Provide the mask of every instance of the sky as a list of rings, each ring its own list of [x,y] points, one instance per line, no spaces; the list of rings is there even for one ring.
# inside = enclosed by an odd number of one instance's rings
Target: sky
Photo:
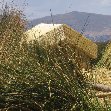
[[[92,13],[103,14],[107,15],[111,15],[111,0],[13,0],[15,2],[12,2],[12,0],[4,0],[0,0],[0,8],[2,7],[3,1],[5,2],[3,3],[7,2],[7,4],[13,5],[15,7],[21,10],[23,10],[25,15],[26,15],[27,19],[31,20],[33,19],[40,18],[46,16],[50,16],[51,14],[50,15],[50,10],[51,8],[52,12],[53,15],[58,14],[62,14],[67,13],[73,11],[87,12]]]

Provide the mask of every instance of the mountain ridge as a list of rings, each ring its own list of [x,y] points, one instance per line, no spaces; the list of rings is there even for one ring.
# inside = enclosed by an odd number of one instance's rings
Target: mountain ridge
[[[72,12],[68,12],[60,14],[54,14],[53,16],[57,15],[55,16],[60,15],[62,15],[71,13],[75,12],[80,13],[92,14],[96,15],[100,15],[107,16],[111,17],[111,15],[106,14],[94,13],[86,12],[82,11],[84,12],[80,11],[70,11]],[[43,17],[37,18],[35,18],[28,21],[30,21],[38,19],[41,19],[45,17],[52,17],[48,15]]]
[[[66,24],[71,27],[75,30],[81,33],[81,32],[85,32],[83,34],[90,39],[97,42],[102,42],[106,41],[104,42],[111,40],[111,15],[107,15],[91,13],[83,12],[73,11],[68,13],[62,14],[58,14],[51,16],[53,17],[49,16],[44,17],[36,19],[35,19],[29,22],[28,27],[31,28],[34,26],[35,26],[41,23],[48,23],[48,24],[52,23],[52,20],[54,24]],[[87,20],[88,17],[89,15],[89,19]],[[86,24],[86,19],[87,21],[87,22]],[[84,30],[84,31],[81,30],[85,29]]]

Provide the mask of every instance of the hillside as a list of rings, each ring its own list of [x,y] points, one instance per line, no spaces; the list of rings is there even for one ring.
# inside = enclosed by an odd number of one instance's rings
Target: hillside
[[[63,14],[61,14],[53,15],[53,17],[52,19],[51,16],[48,16],[41,18],[30,21],[28,25],[28,28],[30,28],[40,23],[51,23],[53,18],[53,20],[54,23],[62,24],[66,24],[70,26],[74,29],[80,32],[83,30],[85,23],[89,15],[89,18],[86,24],[85,28],[84,35],[92,40],[97,42],[101,42],[111,40],[111,16],[109,15],[104,15],[91,13],[79,12],[74,11],[69,13]]]

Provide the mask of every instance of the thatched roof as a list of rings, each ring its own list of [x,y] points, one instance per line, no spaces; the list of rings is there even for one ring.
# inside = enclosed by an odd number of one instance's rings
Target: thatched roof
[[[36,39],[38,42],[39,40],[39,43],[46,45],[51,45],[59,42],[60,41],[64,41],[64,40],[68,42],[79,49],[80,49],[91,58],[96,58],[97,56],[97,45],[90,40],[85,37],[76,31],[66,25],[62,24],[40,24],[36,26],[29,30],[24,34],[27,34],[28,35],[27,42],[32,41]]]

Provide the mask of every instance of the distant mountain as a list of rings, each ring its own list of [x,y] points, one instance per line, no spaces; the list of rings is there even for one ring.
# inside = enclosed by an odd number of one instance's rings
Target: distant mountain
[[[70,26],[74,29],[80,32],[84,32],[83,34],[87,37],[94,41],[99,42],[101,42],[111,40],[111,15],[105,15],[90,13],[80,12],[75,11],[68,13],[64,14],[60,14],[54,15],[52,16],[54,17],[48,16],[41,18],[33,20],[29,22],[28,27],[30,28],[38,24],[43,23],[52,23],[52,19],[54,24],[66,24]]]

